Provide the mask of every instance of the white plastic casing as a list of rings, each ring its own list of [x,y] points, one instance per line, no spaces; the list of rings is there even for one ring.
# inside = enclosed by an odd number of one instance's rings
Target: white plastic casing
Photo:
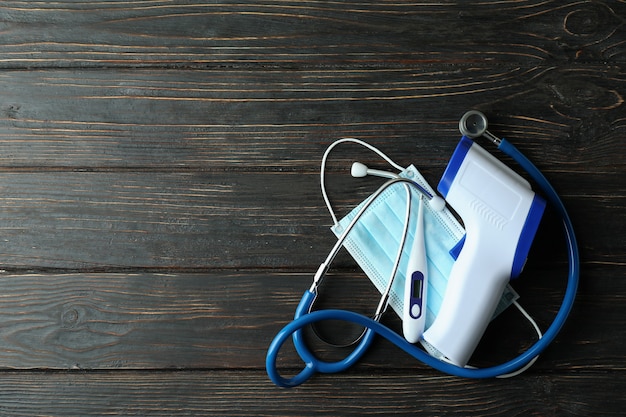
[[[459,366],[465,366],[480,340],[492,316],[505,287],[510,278],[519,274],[525,261],[546,203],[532,191],[529,183],[492,155],[469,139],[464,137],[459,144],[437,189],[463,220],[466,231],[465,241],[462,250],[451,271],[448,284],[439,313],[432,324],[423,335],[424,340],[450,361]]]
[[[417,343],[424,332],[427,301],[428,272],[424,234],[424,196],[420,198],[419,210],[416,222],[416,228],[407,267],[404,292],[403,315],[403,334],[406,340],[411,343]]]

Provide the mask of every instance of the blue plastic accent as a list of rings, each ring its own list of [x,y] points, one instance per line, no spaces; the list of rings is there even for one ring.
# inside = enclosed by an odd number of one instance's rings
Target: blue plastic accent
[[[419,271],[415,271],[411,276],[412,283],[411,288],[412,293],[410,299],[410,306],[409,313],[412,318],[417,319],[421,317],[424,313],[423,298],[423,293],[425,289],[424,277],[423,273]],[[419,307],[419,313],[415,317],[412,307],[417,304]],[[416,290],[416,285],[418,286]]]
[[[439,192],[445,199],[462,163],[471,147],[474,143],[473,141],[465,136],[463,136],[457,146],[439,183],[437,188]]]
[[[464,245],[466,239],[466,235],[463,235],[463,236],[452,249],[450,249],[449,253],[455,261],[457,260],[459,256]]]
[[[546,201],[535,193],[535,195],[532,203],[520,236],[514,257],[511,275],[511,279],[517,278],[521,273],[525,264],[531,246],[546,206]]]

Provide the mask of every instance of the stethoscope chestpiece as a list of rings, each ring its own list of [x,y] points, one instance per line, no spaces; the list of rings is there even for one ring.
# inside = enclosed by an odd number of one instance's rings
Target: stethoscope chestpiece
[[[459,129],[461,134],[471,139],[473,139],[484,136],[493,142],[498,147],[502,141],[502,140],[496,136],[490,133],[487,129],[488,125],[487,118],[482,112],[475,110],[469,110],[461,118],[459,122]]]
[[[459,129],[462,134],[472,139],[476,138],[483,135],[487,130],[488,125],[486,116],[482,112],[475,110],[470,110],[463,115],[459,122]]]

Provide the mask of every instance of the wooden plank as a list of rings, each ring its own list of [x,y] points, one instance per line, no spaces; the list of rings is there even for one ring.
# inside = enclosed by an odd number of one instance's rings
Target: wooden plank
[[[458,139],[458,119],[468,108],[479,108],[489,115],[493,133],[505,135],[548,169],[587,171],[592,163],[594,170],[624,171],[624,152],[621,142],[626,126],[622,102],[626,94],[626,68],[589,65],[557,68],[486,66],[460,70],[456,68],[377,70],[278,70],[256,71],[216,70],[212,71],[110,70],[76,71],[5,71],[0,74],[0,136],[2,140],[0,167],[13,168],[132,169],[138,168],[218,170],[317,170],[324,148],[340,137],[358,137],[380,147],[403,164],[414,162],[421,168],[443,168]],[[332,154],[343,162],[348,158],[340,152]]]
[[[131,274],[52,275],[2,276],[3,293],[1,315],[3,320],[1,366],[13,368],[79,369],[160,368],[236,368],[259,367],[268,326],[272,322],[271,309],[261,307],[273,303],[274,297],[263,290],[264,280],[243,274],[211,275]]]
[[[156,0],[141,2],[59,2],[23,1],[1,2],[3,43],[0,47],[0,65],[6,68],[43,67],[178,66],[352,66],[420,66],[432,64],[459,64],[517,62],[537,64],[552,61],[598,61],[625,62],[623,47],[625,5],[621,2],[574,2],[551,4],[530,1],[469,4],[398,2],[371,3],[353,2],[278,1],[195,3]]]
[[[44,172],[40,173],[0,173],[1,194],[2,240],[1,255],[5,269],[41,268],[82,269],[172,268],[179,269],[282,267],[296,264],[309,256],[312,242],[299,238],[314,231],[319,232],[320,199],[312,206],[302,206],[302,196],[292,193],[293,188],[308,181],[310,193],[318,194],[314,176],[244,173],[238,174],[131,172],[123,173]],[[327,241],[332,242],[330,232],[323,227]]]
[[[16,369],[96,370],[129,369],[264,369],[266,350],[275,334],[290,320],[302,294],[310,285],[313,271],[300,273],[248,272],[182,274],[166,273],[127,273],[55,274],[1,275],[2,290],[0,367]],[[623,302],[624,285],[619,269],[605,267],[585,270],[579,297],[566,326],[555,342],[540,359],[532,370],[556,372],[625,370],[626,359],[621,353],[621,344],[626,336],[623,324],[626,308]],[[504,362],[533,343],[536,337],[531,327],[517,311],[506,311],[492,323],[472,362],[483,367]],[[515,286],[523,296],[520,301],[544,330],[551,323],[560,304],[564,287],[563,271],[531,269]],[[329,278],[317,308],[341,308],[370,315],[376,307],[378,295],[369,282],[359,274],[342,272]],[[427,368],[385,341],[379,340],[350,373],[363,371],[391,375],[397,373],[432,372]],[[303,364],[288,342],[279,357],[279,368],[288,375]],[[347,353],[346,349],[333,349],[312,339],[311,344],[322,357],[339,360]],[[383,321],[397,331],[401,331],[399,319],[390,311]],[[322,327],[333,333],[336,325]],[[342,327],[346,331],[358,333],[358,329]]]
[[[5,269],[14,270],[55,268],[64,269],[105,270],[135,268],[213,269],[230,268],[316,268],[336,239],[328,229],[332,223],[320,196],[317,173],[248,172],[228,173],[196,172],[25,172],[0,172],[0,228],[2,239],[0,254]],[[554,175],[556,185],[564,195],[585,246],[582,259],[587,262],[624,263],[624,211],[619,209],[624,202],[622,174],[601,173],[585,173],[586,181],[594,184],[594,196],[581,195],[580,183],[571,181],[576,177],[568,172]],[[376,189],[380,180],[357,181],[345,173],[332,183],[331,200],[340,216]],[[538,253],[537,257],[550,263],[555,250],[554,245],[563,241],[557,219],[546,217],[545,235],[537,241],[545,242],[545,251]],[[608,225],[603,221],[610,217],[616,222]],[[598,206],[598,197],[608,203]]]
[[[581,373],[575,377],[559,375],[529,375],[505,381],[500,380],[474,381],[435,375],[378,375],[374,378],[364,375],[319,376],[314,383],[293,390],[275,388],[262,373],[211,371],[207,372],[107,373],[3,373],[0,386],[0,411],[16,417],[38,415],[71,417],[88,415],[161,416],[181,415],[192,416],[235,415],[240,416],[293,416],[331,414],[338,413],[343,416],[414,415],[418,414],[443,416],[482,415],[601,416],[620,416],[626,402],[623,395],[626,385],[622,373],[594,374]]]

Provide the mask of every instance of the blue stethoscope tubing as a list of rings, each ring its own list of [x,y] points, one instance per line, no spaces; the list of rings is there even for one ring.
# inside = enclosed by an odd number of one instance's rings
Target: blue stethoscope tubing
[[[524,352],[512,360],[492,367],[477,369],[460,367],[440,360],[431,356],[418,347],[411,344],[393,330],[370,318],[354,312],[332,309],[308,312],[316,296],[311,290],[305,292],[295,312],[294,320],[280,330],[270,344],[266,358],[266,368],[269,378],[279,387],[295,387],[305,382],[316,373],[335,373],[345,371],[356,363],[371,345],[375,334],[380,335],[419,361],[440,371],[454,376],[470,378],[492,378],[518,370],[544,351],[556,337],[565,323],[574,303],[578,285],[580,270],[579,252],[572,222],[563,203],[553,187],[536,166],[513,145],[502,138],[497,148],[514,159],[531,177],[537,184],[562,220],[568,253],[568,261],[569,267],[567,285],[562,303],[552,323],[541,338]],[[310,350],[305,342],[302,330],[306,325],[325,320],[341,320],[361,325],[367,328],[365,334],[352,352],[341,361],[329,362],[318,359]],[[276,366],[279,350],[289,337],[292,337],[296,350],[305,364],[304,369],[292,378],[285,378],[280,375]]]

